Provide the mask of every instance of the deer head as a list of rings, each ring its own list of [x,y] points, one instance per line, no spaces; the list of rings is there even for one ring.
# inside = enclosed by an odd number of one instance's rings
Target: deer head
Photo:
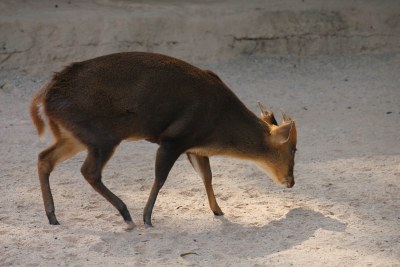
[[[263,169],[267,171],[277,183],[284,184],[288,187],[293,187],[294,183],[294,178],[293,174],[295,151],[296,153],[297,133],[296,126],[294,120],[284,113],[282,114],[283,120],[279,126],[272,111],[266,111],[262,104],[258,103],[261,110],[261,118],[267,126],[266,144],[270,148],[267,158],[258,163]]]

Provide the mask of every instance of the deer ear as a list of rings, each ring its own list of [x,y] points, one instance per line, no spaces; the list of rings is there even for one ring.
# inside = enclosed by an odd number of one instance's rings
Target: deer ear
[[[291,128],[289,135],[289,139],[292,143],[297,144],[297,130],[296,125],[294,120],[292,120],[291,125],[292,125]]]
[[[294,138],[297,138],[295,123],[292,121],[293,122],[288,122],[283,124],[279,126],[274,130],[274,134],[278,143],[283,144],[289,141],[290,140],[294,140]]]
[[[272,111],[271,109],[266,115],[262,117],[263,120],[269,124],[274,125],[278,125],[278,124]]]

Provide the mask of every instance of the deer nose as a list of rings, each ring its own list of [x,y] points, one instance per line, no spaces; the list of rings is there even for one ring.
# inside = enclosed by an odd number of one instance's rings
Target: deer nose
[[[287,183],[286,181],[287,188],[292,188],[294,185],[295,184],[294,177],[286,177],[286,179]]]

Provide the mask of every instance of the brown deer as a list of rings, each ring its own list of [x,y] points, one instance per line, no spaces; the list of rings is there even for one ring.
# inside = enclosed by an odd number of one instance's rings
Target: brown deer
[[[56,165],[83,150],[87,150],[88,154],[81,168],[81,172],[90,185],[116,208],[130,228],[134,227],[133,221],[125,203],[108,189],[102,182],[102,170],[122,140],[137,140],[144,139],[158,144],[155,167],[155,179],[143,215],[144,225],[151,226],[152,211],[158,194],[175,162],[182,153],[186,153],[191,164],[203,180],[211,209],[215,215],[223,215],[214,195],[209,157],[215,155],[229,156],[249,160],[260,166],[279,184],[283,184],[290,188],[294,185],[293,170],[297,139],[295,122],[284,114],[282,125],[278,125],[272,112],[267,112],[262,108],[261,119],[254,115],[222,81],[217,75],[210,71],[200,69],[178,59],[154,53],[130,52],[109,55],[71,64],[53,77],[33,98],[30,110],[31,116],[39,134],[43,133],[46,123],[54,136],[54,143],[38,155],[38,172],[45,209],[50,224],[55,225],[59,224],[56,218],[54,204],[48,177]]]

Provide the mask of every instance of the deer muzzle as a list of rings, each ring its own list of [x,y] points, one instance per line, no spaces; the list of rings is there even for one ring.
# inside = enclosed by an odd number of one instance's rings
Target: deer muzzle
[[[287,188],[292,188],[294,185],[295,184],[294,177],[286,177],[286,184]]]

